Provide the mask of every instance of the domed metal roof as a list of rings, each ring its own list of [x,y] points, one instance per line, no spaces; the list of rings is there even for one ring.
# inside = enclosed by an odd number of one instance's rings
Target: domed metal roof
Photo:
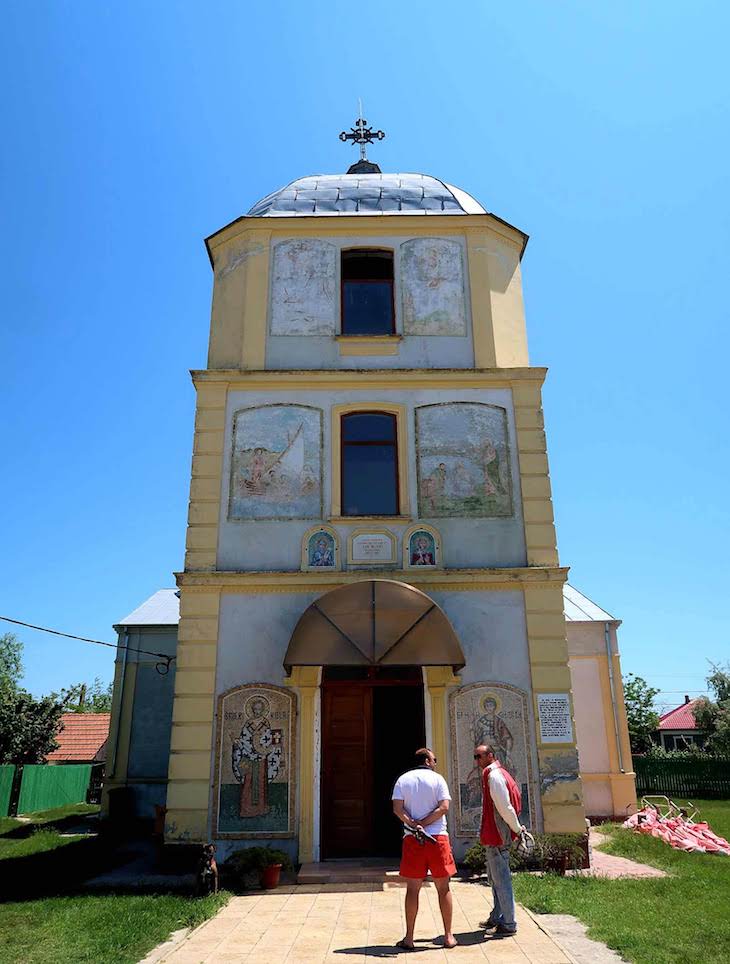
[[[353,215],[474,214],[486,214],[486,210],[469,194],[434,177],[415,173],[380,174],[365,174],[314,175],[300,178],[257,202],[248,213],[248,217],[272,217]]]

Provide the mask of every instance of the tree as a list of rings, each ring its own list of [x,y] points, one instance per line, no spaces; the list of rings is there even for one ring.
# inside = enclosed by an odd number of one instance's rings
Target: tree
[[[730,757],[730,664],[724,666],[712,664],[712,672],[707,678],[708,687],[714,695],[714,700],[703,697],[693,706],[693,714],[698,727],[706,736],[704,748],[707,752],[722,756]]]
[[[630,742],[632,753],[644,753],[652,746],[652,734],[658,727],[659,717],[653,708],[653,700],[660,691],[650,686],[643,678],[630,673],[624,679],[624,692]]]
[[[23,644],[13,632],[0,635],[0,696],[17,691],[19,682],[23,674],[22,656]]]
[[[0,637],[0,764],[29,764],[42,763],[47,755],[58,747],[56,737],[61,727],[61,717],[64,707],[53,696],[36,699],[19,686],[23,671],[22,657],[24,644],[13,634],[5,634]]]
[[[50,696],[64,704],[64,712],[83,713],[106,713],[111,712],[112,696],[113,687],[111,682],[106,687],[98,676],[92,684],[79,683]]]
[[[56,737],[61,727],[61,717],[64,707],[50,696],[37,700],[28,693],[19,689],[14,692],[5,693],[0,701],[0,764],[35,764],[44,762],[46,755],[59,747]]]

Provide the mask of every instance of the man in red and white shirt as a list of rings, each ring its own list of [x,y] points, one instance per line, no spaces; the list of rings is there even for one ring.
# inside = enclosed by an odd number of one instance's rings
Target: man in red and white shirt
[[[482,769],[482,817],[480,831],[480,842],[485,846],[487,867],[492,886],[494,906],[484,926],[488,929],[495,928],[494,937],[507,937],[516,934],[515,908],[509,859],[510,845],[524,829],[519,820],[521,805],[521,792],[510,773],[502,767],[491,745],[483,744],[475,747],[474,760]]]

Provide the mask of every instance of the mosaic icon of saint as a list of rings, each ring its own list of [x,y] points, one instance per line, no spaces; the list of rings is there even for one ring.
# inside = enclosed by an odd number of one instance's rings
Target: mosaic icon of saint
[[[428,566],[435,566],[435,561],[433,547],[433,540],[428,538],[425,534],[419,534],[415,540],[415,545],[411,543],[411,565]]]
[[[312,552],[310,565],[318,567],[334,567],[334,554],[333,549],[328,538],[321,536],[316,541],[314,551]]]
[[[492,745],[501,764],[513,774],[511,755],[514,739],[508,727],[498,712],[499,707],[497,699],[493,696],[488,695],[481,701],[481,707],[484,712],[474,723],[474,745],[485,744]]]
[[[481,702],[482,715],[475,719],[472,728],[472,745],[488,744],[492,746],[499,761],[512,776],[516,775],[511,753],[514,743],[514,739],[508,727],[499,714],[499,702],[495,696],[488,693]],[[468,774],[466,780],[466,796],[465,807],[481,806],[482,785],[480,768],[476,765]]]
[[[272,729],[268,718],[270,711],[269,701],[262,695],[250,697],[244,708],[246,719],[239,737],[232,743],[232,768],[234,776],[240,784],[239,817],[255,817],[269,813],[268,786],[280,772],[282,761],[282,729]]]

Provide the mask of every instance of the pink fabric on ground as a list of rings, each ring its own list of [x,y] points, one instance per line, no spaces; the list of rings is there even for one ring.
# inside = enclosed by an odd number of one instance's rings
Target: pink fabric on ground
[[[706,822],[695,823],[681,816],[671,817],[662,817],[654,807],[646,806],[624,822],[623,826],[636,832],[650,835],[662,840],[674,848],[682,851],[719,854],[730,857],[730,843],[714,833]]]

